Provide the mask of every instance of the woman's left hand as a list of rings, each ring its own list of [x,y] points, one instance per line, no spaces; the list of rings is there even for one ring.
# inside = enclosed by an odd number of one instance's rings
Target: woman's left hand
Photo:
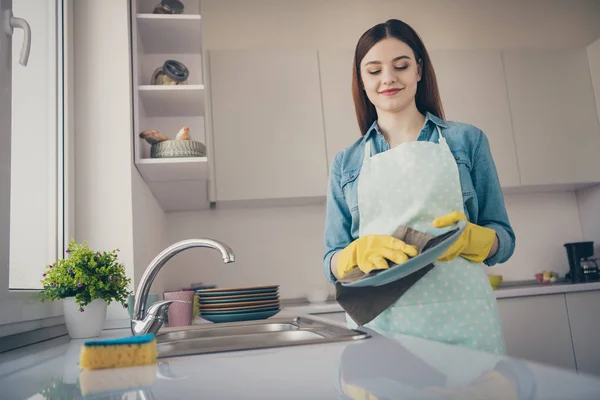
[[[438,260],[441,261],[449,261],[460,256],[477,263],[483,262],[490,255],[490,251],[494,245],[496,238],[496,231],[468,222],[467,225],[461,235]],[[451,226],[461,220],[467,220],[464,213],[456,211],[437,218],[433,222],[433,226],[437,228],[442,228]]]

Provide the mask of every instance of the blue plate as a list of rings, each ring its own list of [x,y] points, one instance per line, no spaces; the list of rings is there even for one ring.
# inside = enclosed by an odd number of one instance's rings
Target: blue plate
[[[464,230],[467,225],[466,221],[461,220],[454,226],[443,231],[439,236],[446,236],[443,240],[428,248],[420,254],[404,263],[400,264],[392,264],[389,269],[379,271],[372,275],[365,277],[358,281],[353,282],[341,283],[345,287],[359,287],[380,286],[405,277],[417,271],[433,262],[443,255],[453,243],[457,240]]]
[[[215,315],[201,315],[202,318],[212,322],[219,323],[233,322],[246,321],[253,320],[266,319],[275,315],[281,311],[278,308],[277,310],[242,313]]]
[[[256,289],[240,290],[235,290],[213,291],[208,292],[204,291],[198,291],[196,292],[199,297],[222,296],[238,295],[249,294],[256,294],[263,293],[276,294],[279,288],[275,287],[273,288]]]
[[[213,304],[235,302],[248,302],[255,301],[272,300],[276,300],[279,298],[277,294],[270,295],[256,296],[246,298],[228,299],[223,299],[205,300],[199,299],[199,304]]]
[[[251,309],[232,310],[224,311],[200,311],[200,316],[207,315],[217,315],[236,314],[240,313],[238,314],[257,312],[268,311],[279,310],[280,308],[278,305],[276,306],[263,307]]]

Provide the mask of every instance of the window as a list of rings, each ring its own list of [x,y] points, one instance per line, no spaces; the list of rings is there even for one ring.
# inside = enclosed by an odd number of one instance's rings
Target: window
[[[4,34],[6,21],[0,18],[0,42],[0,324],[4,324],[60,315],[57,304],[41,304],[35,297],[35,291],[41,288],[41,275],[45,265],[64,255],[67,216],[68,182],[65,166],[69,165],[65,150],[69,144],[65,114],[65,19],[68,0],[0,0],[0,16],[12,10],[14,30],[11,36]],[[30,27],[30,45],[28,54],[26,36],[27,26]]]

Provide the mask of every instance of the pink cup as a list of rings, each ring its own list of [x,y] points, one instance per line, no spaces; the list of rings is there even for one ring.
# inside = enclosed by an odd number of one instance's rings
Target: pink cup
[[[164,300],[177,300],[186,301],[190,303],[183,303],[175,302],[170,304],[168,312],[168,327],[179,326],[184,326],[191,325],[192,321],[193,306],[195,291],[178,291],[176,292],[164,292]]]

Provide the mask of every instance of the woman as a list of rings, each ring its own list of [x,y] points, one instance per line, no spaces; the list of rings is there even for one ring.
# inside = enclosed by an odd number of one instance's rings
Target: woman
[[[390,236],[400,225],[431,234],[440,234],[439,228],[451,226],[461,219],[468,220],[467,227],[457,242],[437,261],[432,269],[391,306],[365,326],[385,335],[402,334],[416,336],[500,354],[505,351],[496,300],[483,267],[507,261],[514,252],[515,236],[509,222],[495,166],[486,136],[480,129],[468,124],[445,121],[433,67],[428,54],[419,36],[411,27],[399,20],[389,20],[372,28],[362,35],[356,46],[353,71],[353,94],[356,113],[362,137],[335,156],[330,171],[326,217],[324,266],[327,277],[333,283],[357,267],[364,272],[388,268],[388,261],[399,264],[416,255],[416,248]]]

